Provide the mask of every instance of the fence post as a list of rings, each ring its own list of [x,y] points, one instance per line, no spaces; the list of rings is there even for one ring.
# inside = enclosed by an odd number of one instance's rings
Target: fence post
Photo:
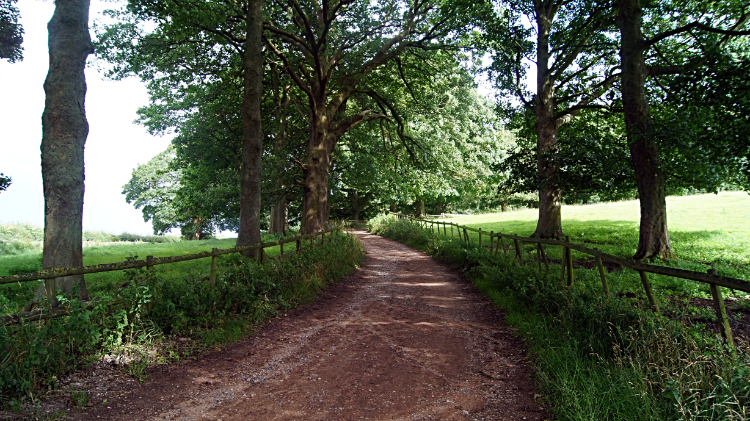
[[[301,248],[301,239],[298,238],[296,241],[296,251],[299,252]]]
[[[660,311],[658,304],[653,293],[651,285],[648,279],[645,271],[639,271],[640,277],[650,303],[652,308],[654,312],[659,313]]]
[[[722,336],[730,348],[734,348],[734,344],[733,337],[726,310],[725,304],[722,295],[721,287],[714,284],[709,284],[711,289],[712,294],[714,301],[714,305],[720,324],[720,330]],[[714,276],[716,274],[716,270],[712,268],[706,272]]]
[[[563,245],[562,257],[561,258],[561,264],[560,284],[561,288],[564,283],[566,270],[567,256],[567,249],[568,248]]]
[[[146,259],[147,265],[146,267],[148,271],[152,269],[152,265],[154,257],[152,255],[148,255]]]
[[[574,279],[573,270],[572,249],[566,247],[567,269],[567,282],[568,286],[572,285]],[[570,243],[570,236],[565,236],[565,242]]]
[[[602,284],[604,291],[606,296],[610,296],[610,293],[606,279],[605,272],[602,261],[600,257],[597,257],[597,264]]]
[[[467,243],[467,247],[470,246],[470,239],[467,232],[466,228],[463,228],[464,238]]]
[[[540,243],[537,243],[537,251],[538,269],[539,273],[542,273],[542,260],[541,247]]]
[[[217,264],[218,256],[213,254],[211,262],[210,283],[210,289],[213,290],[215,286],[216,280],[217,268]],[[219,250],[217,248],[213,248],[211,253],[215,253]]]
[[[493,241],[494,231],[491,231],[490,236],[490,252],[492,255],[493,251]]]
[[[444,235],[447,236],[447,227],[446,222],[443,222],[444,231]]]
[[[51,317],[53,307],[58,307],[58,304],[56,294],[56,278],[45,279],[45,292],[47,300],[47,318],[50,319]]]
[[[454,237],[454,233],[453,226],[451,223],[451,237]]]
[[[504,253],[507,257],[507,252],[506,247],[504,243],[504,240],[502,236],[500,236],[500,243],[504,252]]]
[[[523,258],[521,253],[521,249],[518,240],[514,238],[515,239],[513,239],[516,252],[516,255],[519,261],[519,262],[523,262]]]
[[[259,253],[259,261],[261,265],[265,264],[264,253],[264,249],[262,241],[260,244]]]
[[[543,246],[541,243],[537,243],[539,247],[539,252],[540,250],[541,257],[544,261],[545,265],[547,271],[549,271],[549,261],[546,256]]]
[[[284,248],[283,250],[284,244],[285,243],[281,243],[279,244],[280,250],[280,256],[282,256],[283,258],[284,252]]]
[[[482,230],[483,229],[479,228],[479,246],[480,250],[482,246]]]

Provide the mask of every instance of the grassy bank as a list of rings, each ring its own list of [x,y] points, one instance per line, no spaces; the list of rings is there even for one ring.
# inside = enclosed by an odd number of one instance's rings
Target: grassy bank
[[[361,262],[365,254],[357,240],[348,235],[338,234],[326,237],[326,243],[305,247],[299,252],[283,260],[273,260],[262,266],[236,255],[220,259],[219,277],[213,287],[203,276],[183,272],[174,277],[172,272],[145,269],[121,271],[119,280],[93,294],[96,304],[84,307],[73,301],[71,315],[46,322],[33,322],[0,329],[0,359],[3,363],[0,373],[0,401],[7,407],[17,407],[20,397],[33,400],[40,393],[55,389],[56,376],[89,362],[105,358],[117,361],[129,374],[142,377],[148,364],[167,362],[190,356],[205,347],[228,341],[233,341],[251,332],[252,326],[282,311],[313,299],[327,285],[341,278]],[[185,248],[176,253],[173,244],[162,244],[164,255],[184,254]],[[200,242],[205,246],[226,247],[226,245]],[[149,252],[158,257],[157,249]],[[179,345],[173,338],[181,338]]]
[[[535,264],[523,266],[501,253],[495,258],[486,248],[468,247],[460,240],[422,230],[415,224],[384,217],[374,221],[372,229],[378,233],[422,249],[464,271],[474,284],[506,313],[506,319],[525,340],[538,372],[537,378],[550,407],[559,420],[708,420],[747,419],[750,402],[750,362],[745,351],[729,351],[716,333],[699,324],[686,323],[673,306],[662,315],[653,314],[637,280],[619,271],[609,273],[610,288],[616,295],[605,297],[595,271],[576,268],[577,281],[570,287],[560,287],[558,266],[553,265],[550,271],[538,272]],[[668,295],[663,288],[661,296],[664,301]],[[472,224],[488,230],[481,222]],[[689,289],[677,288],[682,293]],[[492,218],[484,215],[475,218]]]
[[[719,194],[667,197],[667,205],[670,242],[679,259],[663,263],[688,269],[704,271],[713,266],[721,275],[750,279],[750,223],[750,195],[745,192],[723,192]],[[626,258],[632,257],[637,248],[640,211],[638,200],[590,205],[562,206],[562,219],[563,231],[574,242],[586,243],[607,253]],[[451,222],[491,231],[528,236],[535,231],[539,210],[528,209],[520,211],[451,218]],[[559,250],[551,250],[555,255],[559,259]]]

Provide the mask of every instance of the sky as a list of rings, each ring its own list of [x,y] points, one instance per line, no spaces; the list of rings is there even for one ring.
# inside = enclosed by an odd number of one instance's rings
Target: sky
[[[143,222],[142,212],[126,202],[122,190],[137,165],[145,163],[168,146],[171,139],[167,137],[155,137],[148,134],[144,127],[133,123],[138,108],[148,104],[148,95],[145,87],[136,77],[120,81],[106,81],[92,64],[91,56],[86,70],[87,92],[85,106],[90,129],[85,148],[85,187],[83,221],[83,229],[118,234],[125,232],[144,235],[152,234],[151,222]],[[42,227],[44,223],[44,202],[41,173],[40,147],[42,135],[41,117],[44,107],[43,83],[48,70],[47,25],[54,11],[54,1],[20,0],[16,3],[21,15],[20,22],[24,29],[24,61],[11,64],[4,60],[0,60],[0,167],[0,172],[12,177],[14,183],[4,192],[0,193],[0,224],[22,222]],[[117,6],[110,1],[91,0],[90,24],[99,17],[102,10]]]

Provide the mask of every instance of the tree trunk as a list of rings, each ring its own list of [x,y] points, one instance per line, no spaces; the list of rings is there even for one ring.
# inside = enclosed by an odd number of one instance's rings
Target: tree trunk
[[[286,196],[282,196],[277,202],[275,206],[272,209],[270,217],[270,223],[269,232],[276,234],[286,235],[287,229],[287,218],[288,214],[287,207],[287,201]]]
[[[352,213],[355,221],[359,221],[361,212],[368,206],[370,201],[372,198],[372,193],[370,192],[366,193],[364,197],[360,198],[358,191],[354,190],[352,194],[349,197],[351,205]]]
[[[330,155],[329,144],[333,142],[328,139],[328,119],[324,114],[325,105],[321,105],[318,110],[314,110],[310,136],[307,146],[307,158],[303,168],[303,209],[301,233],[306,234],[317,232],[327,229],[328,209],[328,186]]]
[[[203,229],[203,225],[206,219],[204,218],[195,218],[193,221],[194,231],[195,231],[193,235],[193,240],[201,240],[202,238]]]
[[[397,207],[396,203],[391,203],[390,206],[390,213],[396,213],[397,209]]]
[[[84,70],[88,55],[94,52],[88,29],[89,0],[57,0],[53,16],[48,24],[49,70],[44,86],[46,96],[45,107],[42,118],[43,134],[41,149],[43,185],[45,201],[45,219],[43,261],[43,269],[82,266],[82,216],[84,192],[84,147],[89,128],[85,113],[85,102],[86,86]],[[63,290],[63,294],[70,298],[77,289],[79,299],[88,300],[89,296],[83,275],[55,279],[55,288]],[[39,303],[46,295],[42,284],[33,302]],[[52,306],[58,304],[53,297]]]
[[[240,216],[237,246],[247,246],[260,243],[261,175],[262,132],[261,121],[261,105],[263,68],[264,62],[262,52],[262,18],[263,0],[247,0],[247,33],[245,45],[244,64],[244,94],[242,106],[243,134],[240,204]],[[258,257],[258,250],[253,250],[242,253],[246,256]]]
[[[669,242],[666,208],[666,194],[664,176],[658,149],[655,142],[648,101],[645,88],[647,72],[644,56],[646,46],[641,31],[641,9],[639,0],[619,0],[619,19],[621,34],[622,94],[625,122],[629,147],[634,166],[641,208],[639,239],[638,248],[633,258],[639,260],[657,257],[664,259],[675,257]]]
[[[421,217],[425,216],[425,207],[424,200],[422,199],[417,199],[415,203],[417,217]]]
[[[537,47],[537,92],[535,108],[536,120],[537,148],[537,158],[539,182],[539,214],[537,227],[532,236],[536,238],[563,238],[563,233],[561,225],[561,193],[556,184],[558,165],[556,158],[558,134],[558,124],[554,116],[555,106],[554,95],[555,91],[554,84],[550,77],[551,72],[548,64],[550,59],[549,46],[549,35],[552,21],[548,10],[537,10],[537,26],[538,30]]]

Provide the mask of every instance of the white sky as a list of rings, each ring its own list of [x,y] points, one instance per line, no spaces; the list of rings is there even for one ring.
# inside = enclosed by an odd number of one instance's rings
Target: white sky
[[[121,193],[122,187],[130,178],[133,169],[139,164],[145,163],[168,146],[170,139],[165,137],[154,137],[148,134],[144,127],[134,124],[137,108],[147,104],[148,98],[144,85],[136,78],[120,81],[104,81],[94,67],[86,69],[87,86],[86,112],[90,127],[85,149],[85,187],[83,225],[84,230],[101,231],[117,234],[124,232],[139,234],[152,234],[151,222],[143,222],[141,211],[128,204]],[[46,25],[53,13],[54,5],[53,1],[19,0],[18,5],[24,30],[24,61],[12,64],[0,59],[0,172],[12,177],[14,183],[4,192],[0,193],[0,223],[25,222],[42,227],[44,222],[44,202],[41,177],[40,146],[42,136],[41,117],[44,106],[43,84],[48,68],[47,32]],[[111,2],[92,0],[90,22],[99,17],[103,9],[117,7]]]

